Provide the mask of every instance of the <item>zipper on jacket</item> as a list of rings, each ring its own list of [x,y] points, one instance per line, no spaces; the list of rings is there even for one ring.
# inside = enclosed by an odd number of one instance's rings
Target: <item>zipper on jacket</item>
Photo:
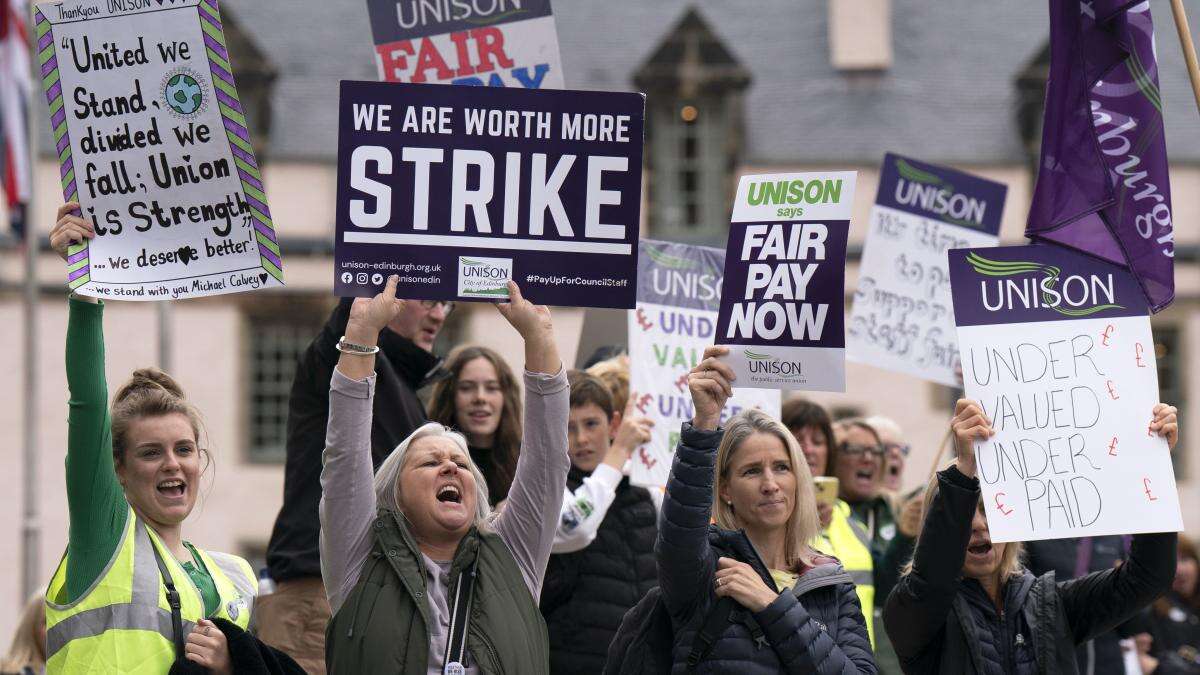
[[[478,637],[487,651],[491,660],[496,666],[496,675],[503,675],[504,671],[502,662],[499,658],[490,640],[483,631],[478,631]]]
[[[998,614],[999,624],[1000,629],[997,634],[997,643],[998,649],[1002,662],[1002,666],[1005,673],[1014,673],[1015,656],[1014,655],[1015,647],[1012,643],[1009,634],[1005,610],[1001,609]]]

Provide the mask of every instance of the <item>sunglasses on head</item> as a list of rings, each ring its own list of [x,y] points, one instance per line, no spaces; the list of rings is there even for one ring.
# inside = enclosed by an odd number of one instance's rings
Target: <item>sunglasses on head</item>
[[[839,447],[839,452],[849,456],[859,456],[866,453],[879,458],[883,457],[885,453],[885,448],[881,445],[869,445],[851,444],[844,441]]]

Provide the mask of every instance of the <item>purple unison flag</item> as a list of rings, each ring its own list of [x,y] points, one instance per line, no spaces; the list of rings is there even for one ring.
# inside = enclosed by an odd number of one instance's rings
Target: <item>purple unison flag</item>
[[[1164,309],[1174,298],[1173,257],[1174,249],[1168,166],[1149,3],[1114,0],[1050,0],[1051,52],[1039,170],[1025,235],[1034,240],[1062,245],[1126,267],[1134,274],[1154,312]]]

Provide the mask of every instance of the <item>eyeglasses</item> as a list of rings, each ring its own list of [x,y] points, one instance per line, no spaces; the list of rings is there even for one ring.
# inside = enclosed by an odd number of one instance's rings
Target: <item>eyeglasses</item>
[[[889,452],[895,450],[899,452],[901,456],[906,457],[910,454],[911,448],[911,444],[897,443],[887,443],[883,445],[885,450]]]
[[[839,445],[839,452],[848,456],[855,457],[860,456],[866,453],[878,458],[882,458],[885,453],[885,448],[880,445],[864,445],[845,443]]]
[[[428,310],[432,310],[440,306],[442,307],[444,314],[448,315],[455,309],[456,305],[455,301],[427,300],[420,301],[422,307]]]

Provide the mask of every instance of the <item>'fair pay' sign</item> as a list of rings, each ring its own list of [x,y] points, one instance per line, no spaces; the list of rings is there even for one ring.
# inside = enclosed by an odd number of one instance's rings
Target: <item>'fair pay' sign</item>
[[[818,173],[743,176],[739,184],[727,248],[721,306],[718,317],[716,342],[732,347],[727,359],[737,376],[737,387],[844,391],[844,265],[856,174],[852,172]]]

